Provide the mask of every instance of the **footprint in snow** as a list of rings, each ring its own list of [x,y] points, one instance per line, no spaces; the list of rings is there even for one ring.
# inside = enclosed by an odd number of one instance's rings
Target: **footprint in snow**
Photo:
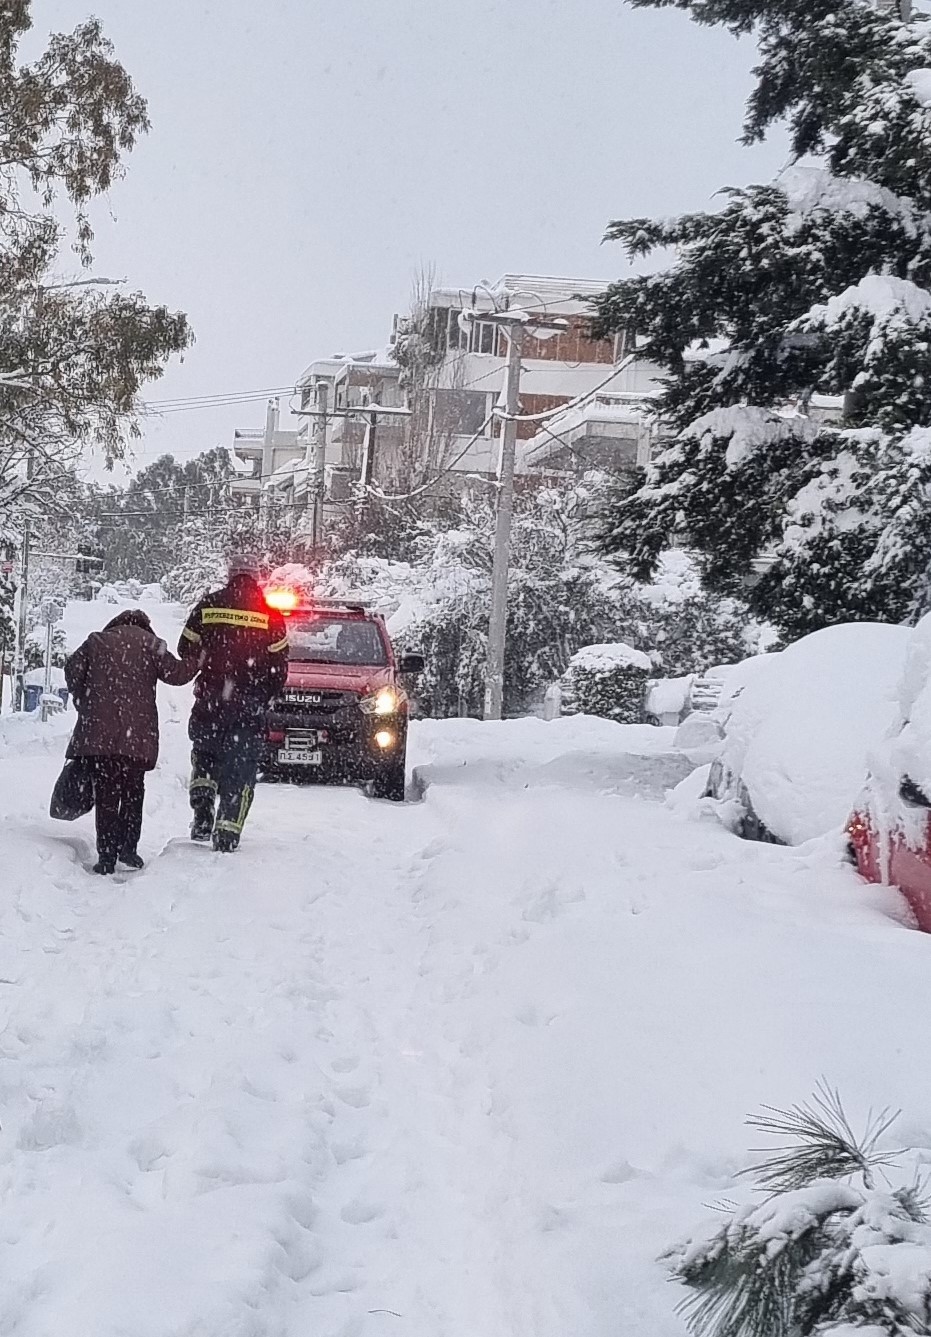
[[[336,1093],[345,1104],[353,1108],[360,1109],[368,1107],[371,1102],[371,1096],[369,1088],[365,1086],[338,1088]]]
[[[384,1205],[360,1199],[355,1199],[344,1206],[340,1214],[342,1221],[351,1224],[367,1224],[379,1218],[384,1212]]]
[[[600,1177],[602,1182],[607,1184],[618,1185],[629,1182],[644,1175],[642,1171],[634,1167],[626,1160],[622,1159],[605,1169]]]

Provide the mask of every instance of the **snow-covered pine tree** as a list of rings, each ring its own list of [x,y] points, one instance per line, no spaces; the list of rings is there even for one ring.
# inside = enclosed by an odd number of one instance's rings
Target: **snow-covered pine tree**
[[[660,411],[673,433],[646,476],[616,507],[606,544],[639,580],[650,577],[662,551],[681,535],[700,557],[707,587],[727,595],[743,589],[764,556],[772,562],[750,591],[752,607],[792,636],[844,619],[912,620],[931,606],[928,573],[931,556],[931,100],[931,20],[916,16],[905,23],[901,6],[866,0],[630,0],[635,7],[675,5],[698,21],[756,35],[761,54],[745,126],[746,142],[760,140],[775,121],[788,121],[796,161],[773,184],[726,191],[722,209],[666,221],[635,219],[612,223],[609,232],[634,259],[671,246],[678,256],[670,270],[617,282],[599,302],[598,332],[635,329],[645,356],[668,369]],[[815,396],[833,396],[843,417],[826,416]]]
[[[778,1137],[782,1145],[752,1171],[763,1199],[735,1211],[711,1239],[689,1242],[668,1252],[674,1275],[692,1292],[680,1306],[695,1337],[908,1337],[931,1332],[931,1228],[923,1190],[914,1180],[893,1188],[884,1170],[895,1162],[880,1144],[896,1116],[886,1111],[871,1121],[863,1138],[854,1136],[837,1093],[823,1084],[812,1101],[785,1111],[771,1108],[748,1122],[759,1131]]]

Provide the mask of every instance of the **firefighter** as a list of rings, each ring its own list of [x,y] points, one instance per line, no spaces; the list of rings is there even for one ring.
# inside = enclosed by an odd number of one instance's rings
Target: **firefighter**
[[[265,744],[265,715],[268,705],[285,684],[287,669],[287,638],[282,613],[268,607],[258,580],[258,566],[247,557],[230,560],[227,585],[203,598],[189,616],[179,642],[178,652],[182,659],[197,660],[199,667],[188,733],[193,747],[190,800],[194,815],[190,836],[196,841],[212,841],[214,850],[227,853],[236,849],[252,800],[259,764]]]

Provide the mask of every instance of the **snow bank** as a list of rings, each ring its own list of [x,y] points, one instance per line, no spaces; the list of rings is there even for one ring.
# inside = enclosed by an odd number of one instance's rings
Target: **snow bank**
[[[910,628],[871,623],[838,625],[813,633],[776,655],[764,656],[755,664],[741,666],[742,685],[735,684],[736,672],[727,682],[729,716],[721,762],[727,772],[743,781],[757,815],[770,831],[789,844],[798,844],[844,825],[866,777],[869,755],[897,717],[896,690],[912,634]]]
[[[415,789],[422,791],[453,781],[472,785],[505,784],[510,788],[573,787],[595,793],[642,794],[659,800],[692,770],[692,762],[673,747],[674,728],[619,723],[596,716],[570,715],[547,721],[531,717],[491,723],[471,719],[412,722],[409,751]]]
[[[54,712],[46,722],[41,721],[39,712],[6,714],[0,718],[0,758],[49,754],[56,759],[63,756],[65,739],[69,737],[75,722],[74,710],[70,707],[66,710]]]
[[[674,739],[674,747],[686,755],[698,767],[708,764],[719,756],[722,749],[724,737],[722,726],[710,713],[696,711],[687,717],[677,728]]]

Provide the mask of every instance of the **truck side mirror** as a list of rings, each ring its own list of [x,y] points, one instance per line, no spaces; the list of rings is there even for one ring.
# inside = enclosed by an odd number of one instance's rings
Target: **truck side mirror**
[[[419,653],[410,653],[401,656],[399,662],[399,672],[403,674],[418,675],[423,673],[425,668],[425,663],[424,656]]]

